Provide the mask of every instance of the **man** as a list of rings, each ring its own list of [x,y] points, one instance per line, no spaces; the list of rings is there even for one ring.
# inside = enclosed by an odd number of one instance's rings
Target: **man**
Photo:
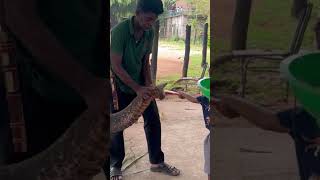
[[[31,0],[27,2],[18,0],[3,0],[5,18],[6,24],[15,42],[15,55],[14,57],[18,64],[23,100],[27,139],[27,153],[21,153],[15,154],[5,162],[10,163],[21,161],[30,157],[44,150],[66,131],[66,130],[77,117],[88,108],[102,115],[107,112],[108,109],[106,104],[108,91],[106,78],[108,77],[106,49],[105,43],[106,39],[102,7],[107,6],[100,1],[61,1],[51,0],[47,1]]]
[[[111,67],[114,74],[116,76],[115,83],[118,100],[119,109],[117,110],[113,109],[113,113],[123,109],[137,96],[149,96],[150,90],[152,83],[150,69],[149,58],[152,48],[153,38],[153,34],[152,26],[157,19],[157,18],[163,11],[163,5],[161,0],[139,0],[137,4],[135,15],[128,19],[120,23],[113,28],[111,32],[111,47],[110,51],[111,59]],[[176,176],[180,174],[180,171],[176,168],[164,162],[164,155],[161,149],[161,127],[157,104],[153,100],[143,114],[144,120],[144,128],[146,136],[151,166],[151,171],[163,172],[169,175]],[[113,134],[111,141],[110,158],[110,165],[106,164],[104,168],[107,177],[109,176],[108,172],[110,167],[110,180],[117,180],[123,178],[121,170],[122,164],[125,157],[125,152],[123,132]]]
[[[240,97],[228,96],[221,96],[219,100],[215,99],[212,100],[212,106],[226,117],[233,118],[241,115],[256,126],[266,130],[283,133],[289,133],[295,142],[296,153],[299,166],[301,180],[314,180],[320,178],[320,129],[315,120],[308,112],[299,107],[296,109],[291,109],[279,112],[273,112],[252,103]]]

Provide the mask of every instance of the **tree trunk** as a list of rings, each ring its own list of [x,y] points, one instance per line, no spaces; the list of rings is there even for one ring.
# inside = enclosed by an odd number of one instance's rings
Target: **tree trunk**
[[[159,31],[160,25],[158,20],[155,24],[154,29],[154,36],[152,52],[151,69],[151,75],[153,83],[157,82],[156,81],[157,67],[158,48],[159,36]]]
[[[191,31],[191,26],[187,25],[186,28],[186,33],[185,48],[185,54],[184,59],[183,70],[182,77],[187,77],[187,74],[189,62],[190,49],[190,45]]]

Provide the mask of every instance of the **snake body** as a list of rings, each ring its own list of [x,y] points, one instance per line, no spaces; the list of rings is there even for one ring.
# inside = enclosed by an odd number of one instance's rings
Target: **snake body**
[[[88,111],[84,112],[59,139],[46,150],[31,158],[19,163],[6,166],[0,168],[0,180],[19,180],[23,179],[30,180],[91,180],[93,176],[99,173],[102,166],[108,156],[109,140],[110,136],[112,133],[123,130],[127,128],[137,121],[152,100],[156,98],[164,98],[163,87],[164,89],[165,83],[154,88],[150,97],[143,97],[137,96],[126,108],[119,112],[110,115],[110,121],[104,116]]]

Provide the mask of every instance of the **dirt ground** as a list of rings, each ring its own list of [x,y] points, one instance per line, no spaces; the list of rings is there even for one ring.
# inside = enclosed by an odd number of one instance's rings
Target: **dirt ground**
[[[174,96],[167,96],[165,100],[159,101],[157,102],[161,119],[162,131],[162,149],[165,155],[165,161],[181,170],[181,175],[177,177],[172,177],[158,173],[154,173],[149,170],[149,161],[145,136],[143,128],[143,120],[141,119],[135,124],[125,131],[125,135],[126,156],[123,167],[125,180],[188,180],[202,180],[207,179],[203,171],[204,156],[203,155],[203,140],[209,132],[205,127],[204,124],[201,107],[199,104],[191,103],[185,100],[182,100]],[[105,180],[104,175],[101,173],[93,179],[96,180]],[[134,160],[142,156],[142,158],[136,161]]]
[[[178,50],[168,48],[163,46],[159,46],[158,53],[158,60],[157,77],[159,78],[163,77],[168,76],[182,72],[183,63],[184,53],[183,51],[176,51]]]

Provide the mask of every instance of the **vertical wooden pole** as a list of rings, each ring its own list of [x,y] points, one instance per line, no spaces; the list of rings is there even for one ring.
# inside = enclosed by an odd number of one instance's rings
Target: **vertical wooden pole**
[[[234,15],[232,31],[232,50],[237,50],[246,49],[247,36],[250,19],[251,8],[252,4],[252,0],[237,0],[236,5],[235,15]],[[246,80],[247,72],[246,74],[247,68],[246,60],[247,59],[244,58],[240,59],[241,65],[241,89],[240,94],[243,98],[245,95],[246,84]]]
[[[188,67],[189,63],[190,49],[190,45],[191,31],[191,27],[192,26],[188,25],[186,27],[186,32],[185,47],[185,52],[184,61],[183,68],[182,77],[187,77]]]
[[[246,49],[247,35],[250,18],[250,14],[251,10],[252,0],[237,0],[235,13],[233,21],[232,34],[232,50],[237,50]]]
[[[202,43],[203,41],[202,47],[203,45],[202,54],[202,61],[201,66],[203,67],[207,62],[206,63],[207,53],[207,49],[208,33],[208,24],[207,22],[204,26],[203,39]]]

